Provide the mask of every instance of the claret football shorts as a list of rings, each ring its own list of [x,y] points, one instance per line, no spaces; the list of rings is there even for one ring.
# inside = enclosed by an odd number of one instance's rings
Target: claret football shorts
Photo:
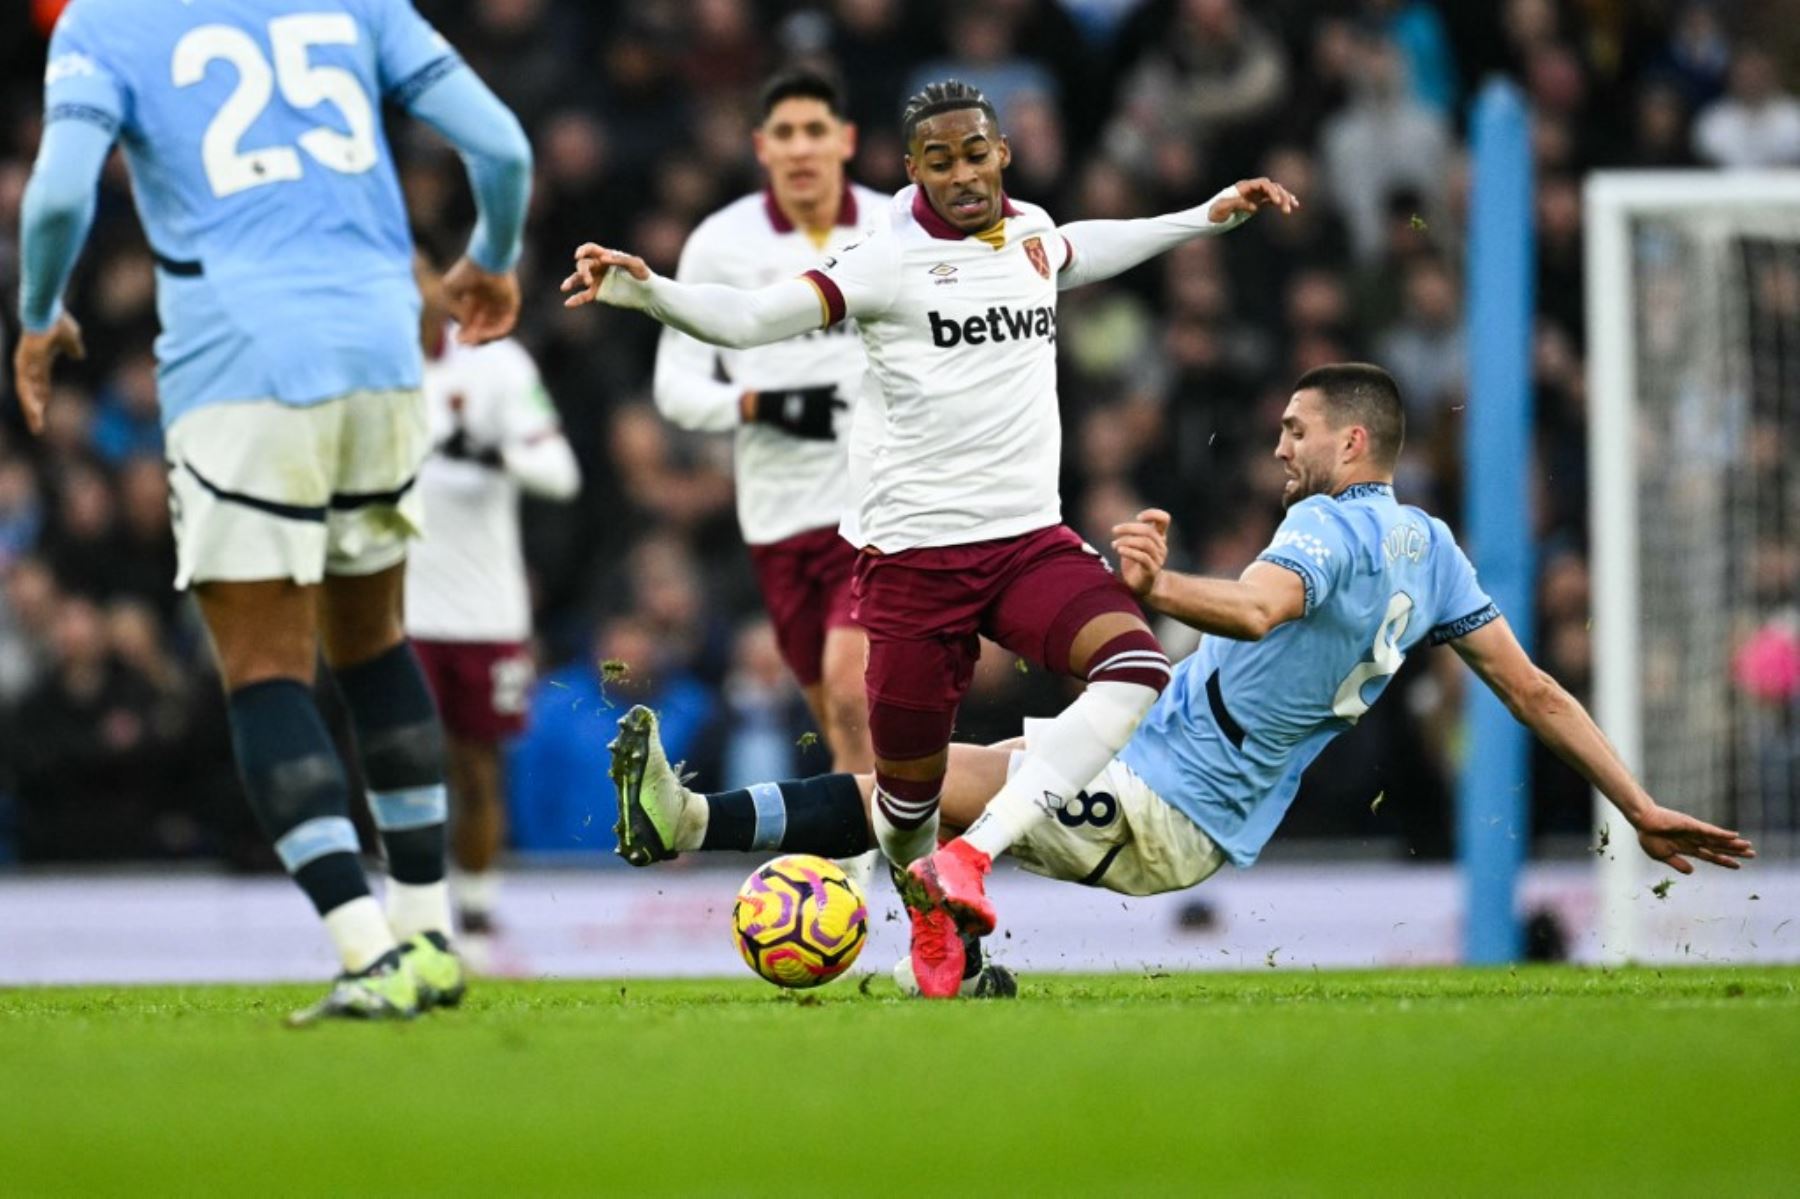
[[[824,644],[830,629],[853,626],[851,580],[858,553],[834,526],[803,532],[776,542],[748,546],[755,574],[783,659],[802,686],[817,684],[822,678]]]
[[[362,391],[305,407],[260,400],[210,405],[187,411],[166,430],[172,514],[177,545],[177,588],[213,581],[249,581],[288,578],[302,584],[318,583],[326,575],[369,575],[403,562],[407,541],[422,532],[423,506],[414,481],[430,447],[425,403],[419,390]]]
[[[1140,896],[1187,889],[1209,878],[1226,861],[1223,852],[1184,814],[1160,798],[1142,778],[1115,757],[1093,782],[1051,818],[1040,820],[1008,850],[1028,870],[1050,878],[1100,887],[1127,895]],[[1027,719],[1023,724],[1027,750],[1051,722]],[[1016,767],[1026,751],[1014,751],[1008,774]]]

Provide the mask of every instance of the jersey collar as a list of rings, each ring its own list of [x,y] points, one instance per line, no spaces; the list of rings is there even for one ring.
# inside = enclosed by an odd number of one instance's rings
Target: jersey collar
[[[913,218],[929,235],[936,239],[960,241],[972,237],[988,242],[996,249],[1000,248],[993,238],[994,230],[1002,228],[1004,219],[1023,215],[1003,192],[1002,194],[1002,220],[989,229],[975,234],[966,233],[942,217],[931,205],[922,187],[916,186],[911,208]]]
[[[796,227],[781,209],[770,186],[764,186],[763,197],[765,214],[775,232],[782,234],[794,232]],[[847,177],[846,179],[835,224],[840,227],[855,227],[858,215],[856,196]]]
[[[1392,498],[1394,494],[1394,487],[1391,483],[1371,482],[1354,483],[1331,497],[1340,502],[1346,502],[1351,500],[1381,496]]]

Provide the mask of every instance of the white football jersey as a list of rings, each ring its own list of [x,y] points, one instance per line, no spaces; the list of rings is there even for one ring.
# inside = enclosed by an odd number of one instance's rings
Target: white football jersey
[[[435,449],[420,470],[417,484],[425,504],[425,535],[409,549],[404,614],[409,635],[420,639],[467,642],[514,642],[528,639],[531,629],[530,603],[519,528],[520,481],[509,470],[451,458]],[[447,336],[443,355],[426,359],[423,380],[433,446],[442,447],[460,425],[474,450],[495,449],[510,457],[556,442],[568,466],[551,468],[558,482],[542,489],[556,495],[571,494],[575,486],[563,484],[574,463],[561,435],[558,417],[529,354],[510,338],[476,347],[461,346]]]
[[[1056,278],[1070,251],[1049,216],[1036,205],[1007,201],[1003,222],[981,236],[966,235],[936,214],[916,187],[907,187],[890,202],[888,222],[805,275],[817,287],[828,327],[852,317],[859,327],[872,381],[862,402],[880,406],[859,420],[852,453],[855,512],[842,523],[845,537],[890,553],[915,547],[963,544],[1021,534],[1060,523],[1060,423],[1056,385]]]
[[[738,516],[746,542],[765,545],[802,532],[839,525],[847,504],[846,453],[853,412],[865,373],[865,354],[850,322],[780,342],[742,350],[714,347],[667,327],[659,343],[655,388],[657,407],[674,422],[689,429],[735,433],[735,475]],[[798,274],[855,240],[888,212],[889,196],[852,185],[845,196],[837,223],[821,246],[787,220],[767,191],[745,196],[708,217],[693,231],[683,251],[675,279],[685,283],[715,283],[753,290]],[[837,413],[835,441],[801,439],[772,426],[741,422],[738,397],[745,391],[833,385],[849,407]]]

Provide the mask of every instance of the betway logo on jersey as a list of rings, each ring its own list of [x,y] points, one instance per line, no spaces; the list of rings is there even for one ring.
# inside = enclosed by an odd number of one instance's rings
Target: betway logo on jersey
[[[994,306],[988,308],[985,314],[969,316],[961,320],[946,317],[934,310],[928,313],[933,344],[939,348],[952,348],[965,343],[971,345],[1044,338],[1054,342],[1056,334],[1056,311],[1050,306],[1019,309]]]

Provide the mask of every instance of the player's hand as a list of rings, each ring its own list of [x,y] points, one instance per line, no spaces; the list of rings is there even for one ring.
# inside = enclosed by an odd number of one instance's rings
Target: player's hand
[[[491,469],[504,469],[504,460],[498,447],[491,446],[481,447],[473,444],[465,427],[459,425],[451,435],[438,448],[438,452],[447,459],[466,462]]]
[[[848,403],[838,397],[836,385],[825,385],[746,392],[744,407],[753,422],[775,426],[798,439],[826,441],[836,440],[835,411],[848,409]]]
[[[503,337],[512,331],[518,317],[521,299],[516,273],[510,271],[498,274],[486,272],[464,256],[443,276],[442,287],[446,303],[459,326],[457,340],[464,345],[478,345]]]
[[[1274,207],[1284,214],[1290,214],[1301,206],[1299,199],[1281,185],[1265,177],[1258,177],[1237,182],[1234,187],[1236,196],[1223,196],[1213,204],[1208,213],[1209,219],[1216,223],[1225,221],[1235,214],[1253,214],[1263,207]]]
[[[599,298],[601,285],[608,270],[614,268],[624,269],[630,276],[641,283],[649,280],[652,273],[643,259],[625,252],[600,246],[594,243],[585,243],[575,251],[575,271],[562,282],[561,289],[564,293],[571,293],[564,302],[566,307],[573,308],[594,302]]]
[[[1756,855],[1751,842],[1734,831],[1712,825],[1681,812],[1654,805],[1635,821],[1639,843],[1646,854],[1685,875],[1695,871],[1689,856],[1724,868],[1739,869],[1739,859],[1753,859]]]
[[[1136,520],[1114,526],[1112,547],[1119,558],[1121,578],[1132,592],[1141,598],[1149,595],[1167,561],[1167,534],[1171,521],[1169,514],[1161,509],[1147,509],[1139,513]]]
[[[22,333],[14,355],[15,387],[28,429],[34,436],[42,433],[51,392],[52,367],[58,357],[65,356],[78,361],[85,358],[85,349],[79,324],[65,311],[48,329],[40,333]]]

